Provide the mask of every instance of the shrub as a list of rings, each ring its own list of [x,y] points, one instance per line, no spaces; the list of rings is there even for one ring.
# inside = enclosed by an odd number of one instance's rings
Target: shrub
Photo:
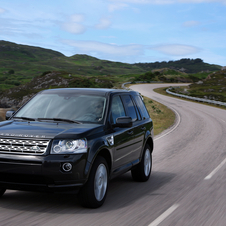
[[[10,70],[9,69],[8,74],[14,74],[16,72],[14,70]]]

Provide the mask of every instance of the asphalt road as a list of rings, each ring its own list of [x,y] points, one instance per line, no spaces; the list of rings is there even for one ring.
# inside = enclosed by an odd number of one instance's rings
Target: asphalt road
[[[136,85],[131,87],[144,95],[162,103],[168,106],[174,110],[177,117],[175,125],[156,137],[154,142],[153,163],[152,175],[149,181],[144,183],[133,182],[129,172],[111,181],[107,198],[105,203],[100,209],[85,209],[80,206],[75,196],[67,194],[45,194],[15,191],[7,191],[0,200],[0,225],[62,225],[66,226],[73,225],[109,225],[170,226],[213,226],[226,226],[226,179],[225,175],[226,167],[226,111],[224,110],[196,103],[161,95],[153,92],[153,88],[167,85],[161,84],[151,84],[147,85]]]

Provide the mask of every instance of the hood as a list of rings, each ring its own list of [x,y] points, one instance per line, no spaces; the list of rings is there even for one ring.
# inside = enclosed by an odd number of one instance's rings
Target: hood
[[[34,121],[36,122],[30,121],[32,122],[24,121],[16,121],[10,120],[12,121],[5,121],[0,123],[0,136],[9,137],[32,138],[52,139],[53,138],[62,139],[66,138],[71,139],[76,139],[84,137],[94,133],[97,133],[103,131],[103,125],[97,124],[80,124],[60,122],[40,122]]]

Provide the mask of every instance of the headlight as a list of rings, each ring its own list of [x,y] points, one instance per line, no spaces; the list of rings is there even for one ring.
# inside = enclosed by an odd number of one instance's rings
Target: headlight
[[[85,139],[79,139],[77,140],[54,140],[52,144],[51,150],[51,154],[71,154],[82,153],[86,153],[87,151],[87,140]]]

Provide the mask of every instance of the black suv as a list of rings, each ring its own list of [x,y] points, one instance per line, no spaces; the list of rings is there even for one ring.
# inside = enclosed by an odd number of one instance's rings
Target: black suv
[[[153,144],[153,123],[138,92],[132,91],[104,89],[65,88],[67,89],[52,89],[41,91],[30,100],[16,112],[6,112],[6,121],[0,122],[0,196],[4,194],[6,189],[55,192],[72,190],[78,192],[78,198],[82,205],[86,207],[97,208],[103,204],[107,193],[109,179],[131,170],[133,179],[137,181],[148,181],[151,172]]]

